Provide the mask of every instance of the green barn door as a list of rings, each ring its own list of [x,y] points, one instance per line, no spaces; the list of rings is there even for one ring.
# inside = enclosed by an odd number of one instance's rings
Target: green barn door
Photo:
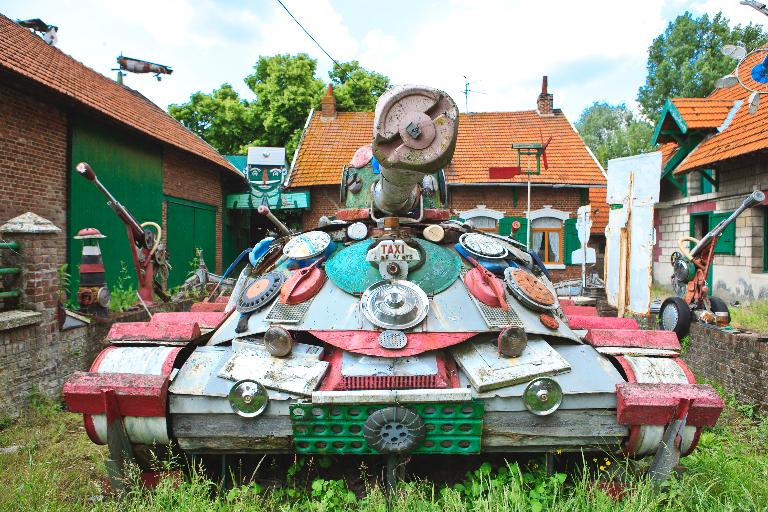
[[[105,196],[91,183],[86,180],[75,171],[75,166],[82,161],[89,163],[103,184],[135,217],[138,222],[152,221],[162,223],[162,169],[161,148],[113,127],[107,127],[75,116],[71,128],[71,164],[68,176],[68,220],[67,224],[68,246],[68,271],[71,275],[70,298],[75,303],[79,282],[79,268],[83,244],[71,238],[81,229],[91,227],[99,229],[107,238],[99,241],[108,285],[114,288],[121,271],[121,265],[125,265],[129,281],[125,286],[137,287],[131,252],[125,226],[107,205]]]
[[[183,283],[193,269],[192,265],[197,249],[203,250],[203,257],[210,271],[214,271],[216,262],[216,208],[206,204],[166,196],[167,204],[167,237],[168,251],[172,268],[168,280],[168,287],[172,288]]]

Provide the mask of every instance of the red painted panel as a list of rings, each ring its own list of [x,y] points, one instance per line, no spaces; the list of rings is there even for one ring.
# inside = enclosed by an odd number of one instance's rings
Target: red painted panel
[[[616,385],[617,401],[617,422],[626,425],[666,425],[674,418],[677,407],[682,399],[692,400],[686,424],[699,427],[715,425],[724,407],[723,401],[712,387],[708,385],[688,384],[653,384],[621,383]]]
[[[584,339],[591,345],[597,347],[614,347],[647,348],[673,350],[680,351],[681,347],[676,334],[672,331],[658,331],[631,329],[590,329]]]
[[[564,298],[560,298],[559,301],[559,305],[560,303],[561,307],[568,306],[575,306],[575,304],[573,300]]]
[[[488,171],[489,173],[489,179],[493,180],[506,179],[510,179],[521,174],[521,170],[520,166],[500,166],[498,167],[489,167]]]
[[[224,304],[228,303],[229,300],[231,296],[229,295],[222,295],[218,297],[217,297],[214,302],[219,303],[224,303]]]
[[[366,220],[370,220],[370,215],[369,210],[364,208],[357,208],[355,209],[344,209],[336,211],[336,218],[340,220],[349,221]]]
[[[687,208],[687,213],[691,214],[715,211],[716,209],[716,201],[704,201],[696,203],[689,204]]]
[[[191,312],[221,312],[225,311],[226,303],[224,302],[200,302],[192,304],[191,308]]]
[[[114,390],[120,416],[165,416],[166,410],[168,379],[164,376],[137,374],[75,372],[65,384],[62,391],[65,403],[69,411],[87,414],[104,414],[105,410],[102,395],[105,390]]]
[[[378,342],[380,332],[376,331],[308,331],[321,340],[334,346],[351,352],[383,357],[403,357],[410,356],[433,350],[440,349],[460,343],[478,334],[477,332],[448,333],[444,332],[418,333],[406,333],[407,343],[404,348],[397,350],[392,350],[381,347]]]
[[[103,263],[80,263],[79,270],[81,274],[86,273],[101,273],[105,272]]]
[[[424,209],[423,214],[423,220],[439,221],[446,220],[450,219],[450,210],[446,209]]]
[[[198,323],[176,324],[159,324],[151,322],[130,322],[126,323],[117,323],[113,324],[107,336],[108,341],[189,341],[201,335],[201,331]]]
[[[568,316],[598,316],[598,312],[596,307],[590,306],[563,306],[561,300],[562,311]]]
[[[631,318],[607,317],[575,315],[568,317],[568,323],[571,329],[638,329],[638,325],[636,320]]]
[[[159,313],[155,313],[149,323],[156,324],[161,324],[172,325],[197,323],[203,329],[212,329],[216,328],[228,317],[229,313],[223,312],[163,312]]]

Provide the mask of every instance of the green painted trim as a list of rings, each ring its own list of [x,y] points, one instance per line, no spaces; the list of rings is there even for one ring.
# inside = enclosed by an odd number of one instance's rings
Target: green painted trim
[[[18,267],[0,267],[0,275],[7,274],[15,274],[20,272],[22,270]]]
[[[681,135],[687,134],[688,127],[683,118],[675,106],[671,99],[667,99],[660,115],[652,137],[651,142],[654,145],[658,144],[658,138],[662,131],[662,127],[667,116],[670,115],[677,126]]]
[[[672,173],[679,165],[695,148],[704,138],[704,134],[700,132],[694,132],[687,137],[679,147],[677,151],[670,159],[664,167],[662,175],[662,178],[666,177]]]
[[[218,208],[214,205],[207,204],[167,195],[163,195],[164,199],[169,202],[191,207],[212,211],[216,212]]]
[[[699,171],[700,177],[701,187],[701,193],[708,193],[719,190],[719,178],[715,177],[715,169],[704,169]],[[707,185],[711,185],[709,188]],[[708,188],[709,190],[704,190]]]
[[[682,193],[684,197],[688,196],[687,184],[687,180],[678,181],[674,176],[674,175],[670,173],[665,175],[664,178],[671,183]]]
[[[609,205],[612,210],[622,209],[623,208],[623,204],[621,203],[614,203]]]
[[[0,242],[0,249],[6,248],[9,249],[13,250],[17,250],[20,248],[20,244],[18,242],[12,241],[10,242]]]
[[[513,201],[513,207],[517,207],[518,201],[518,190],[515,186],[512,191]]]

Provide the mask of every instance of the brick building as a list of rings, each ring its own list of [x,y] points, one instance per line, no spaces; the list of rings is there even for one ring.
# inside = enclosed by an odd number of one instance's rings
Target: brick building
[[[768,146],[768,105],[762,103],[756,113],[750,115],[747,101],[750,93],[737,85],[716,91],[706,98],[674,98],[667,101],[656,126],[653,142],[662,143],[663,163],[660,202],[656,207],[657,244],[654,259],[653,276],[656,283],[669,284],[671,274],[670,255],[678,250],[677,239],[687,236],[699,238],[737,208],[746,196],[756,189],[768,192],[768,162],[765,157]],[[744,212],[724,233],[715,248],[715,258],[708,277],[712,293],[727,300],[748,300],[768,297],[768,247],[765,242],[768,228],[768,203]],[[756,55],[744,67],[750,70],[759,60]]]
[[[546,151],[549,167],[531,176],[531,243],[542,253],[556,280],[580,276],[580,266],[571,265],[570,253],[580,246],[575,231],[575,212],[579,206],[590,203],[601,210],[594,216],[592,247],[603,248],[607,211],[605,200],[606,174],[561,110],[553,108],[553,95],[549,92],[545,76],[535,110],[460,114],[458,139],[452,162],[445,171],[449,188],[449,206],[458,217],[472,221],[477,227],[508,234],[513,219],[524,225],[517,236],[524,241],[526,237],[527,177],[523,175],[503,180],[489,180],[489,168],[521,165],[523,170],[536,170],[535,158],[518,160],[517,152],[512,149],[512,142],[529,143],[553,138]],[[331,87],[319,112],[311,113],[288,178],[288,186],[294,190],[310,189],[310,204],[303,217],[304,228],[315,226],[322,215],[332,216],[338,208],[339,182],[342,170],[358,148],[372,142],[373,112],[337,112]]]
[[[196,248],[202,248],[209,267],[221,268],[222,256],[239,249],[240,244],[228,234],[224,201],[225,193],[245,188],[243,175],[210,146],[140,94],[96,72],[45,42],[35,34],[0,14],[0,168],[3,178],[0,182],[0,223],[30,210],[52,222],[62,230],[55,235],[66,250],[66,256],[60,263],[69,263],[73,291],[77,289],[81,245],[71,238],[82,227],[95,227],[109,237],[101,243],[108,282],[114,284],[123,261],[130,266],[131,258],[124,226],[107,206],[104,197],[89,183],[75,173],[74,166],[81,161],[88,162],[108,189],[136,216],[138,221],[161,221],[173,268],[168,286],[180,284],[186,276]]]

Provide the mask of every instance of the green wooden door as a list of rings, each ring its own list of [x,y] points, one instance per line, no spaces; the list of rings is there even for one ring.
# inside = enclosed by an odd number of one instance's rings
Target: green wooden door
[[[105,187],[134,215],[138,222],[152,221],[160,223],[162,219],[162,165],[161,148],[113,127],[107,127],[75,117],[71,126],[71,162],[68,180],[68,220],[67,224],[68,246],[67,260],[68,270],[71,275],[70,296],[74,302],[79,284],[79,266],[83,244],[71,238],[81,229],[91,227],[99,229],[107,238],[100,241],[107,283],[114,288],[122,265],[126,266],[130,284],[136,290],[137,283],[125,226],[106,204],[106,199],[93,184],[86,180],[75,171],[75,166],[82,161],[89,163]]]
[[[216,210],[214,206],[167,196],[167,244],[169,256],[172,267],[168,279],[168,288],[181,285],[195,268],[194,261],[198,249],[202,250],[203,257],[210,271],[215,271],[216,263]]]

